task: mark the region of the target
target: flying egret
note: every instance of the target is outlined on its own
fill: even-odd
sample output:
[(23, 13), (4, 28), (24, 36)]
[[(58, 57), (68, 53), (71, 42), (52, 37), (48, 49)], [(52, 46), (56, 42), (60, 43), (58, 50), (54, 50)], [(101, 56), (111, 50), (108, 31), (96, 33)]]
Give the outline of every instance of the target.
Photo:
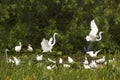
[(28, 52), (32, 52), (33, 50), (32, 46), (30, 45), (32, 44), (28, 44), (28, 49), (27, 47)]
[(75, 61), (70, 57), (68, 55), (68, 61), (69, 63), (73, 63)]
[(86, 36), (86, 40), (89, 41), (93, 42), (96, 41), (100, 41), (102, 38), (101, 34), (104, 32), (100, 31), (99, 33), (99, 37), (98, 34), (97, 36), (98, 30), (97, 26), (94, 20), (92, 20), (90, 24), (91, 30), (89, 34), (89, 35)]
[(87, 61), (87, 57), (85, 57), (85, 59), (83, 63), (85, 64), (89, 64), (88, 59)]
[[(56, 35), (59, 33), (55, 33), (54, 32), (53, 37), (50, 38), (49, 41), (44, 38), (43, 39), (41, 43), (41, 45), (43, 52), (50, 52), (48, 51), (52, 52), (52, 49), (56, 42), (55, 34)], [(52, 42), (53, 40), (53, 44)]]
[(89, 51), (85, 53), (90, 55), (89, 56), (93, 57), (97, 57), (97, 54), (102, 50), (99, 50), (94, 53), (93, 51)]
[(15, 46), (15, 51), (20, 53), (22, 45), (20, 41), (19, 44), (19, 46)]
[(18, 65), (19, 65), (20, 61), (21, 60), (15, 57), (13, 57), (14, 61), (15, 64)]
[(8, 56), (7, 52), (10, 50), (6, 49), (5, 49), (6, 61), (8, 64)]
[(102, 56), (104, 57), (97, 60), (96, 59), (96, 63), (104, 63), (105, 61), (105, 56)]
[(39, 55), (41, 56), (37, 55), (36, 58), (36, 59), (38, 62), (43, 60), (43, 55)]

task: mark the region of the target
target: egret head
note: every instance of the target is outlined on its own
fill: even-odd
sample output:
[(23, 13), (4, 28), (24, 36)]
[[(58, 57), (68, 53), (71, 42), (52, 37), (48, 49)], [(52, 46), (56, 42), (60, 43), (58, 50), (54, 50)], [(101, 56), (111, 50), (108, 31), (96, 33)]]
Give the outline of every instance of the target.
[(21, 45), (21, 42), (19, 42), (19, 45)]
[(28, 44), (28, 46), (31, 46), (31, 44)]
[(8, 50), (10, 49), (5, 49), (6, 52), (10, 51)]
[(59, 33), (54, 33), (54, 35), (57, 35)]
[(100, 31), (100, 34), (104, 33), (102, 32), (104, 31)]

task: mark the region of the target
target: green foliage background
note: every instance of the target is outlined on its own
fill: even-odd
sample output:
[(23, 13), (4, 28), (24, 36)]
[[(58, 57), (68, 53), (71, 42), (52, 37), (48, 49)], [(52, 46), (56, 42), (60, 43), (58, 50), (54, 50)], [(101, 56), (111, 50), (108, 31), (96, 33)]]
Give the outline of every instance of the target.
[(57, 41), (54, 50), (62, 51), (65, 53), (74, 53), (82, 50), (84, 46), (88, 46), (89, 44), (85, 39), (86, 35), (89, 33), (90, 29), (90, 21), (95, 18), (95, 21), (100, 31), (104, 31), (103, 38), (100, 42), (95, 43), (94, 47), (97, 48), (101, 48), (105, 50), (105, 51), (114, 52), (120, 49), (120, 0), (49, 0), (0, 0), (0, 49), (3, 49), (7, 47), (12, 48), (21, 40), (25, 47), (28, 43), (32, 44), (34, 48), (41, 48), (40, 44), (43, 38), (47, 38), (48, 39), (52, 36), (54, 32), (58, 32), (59, 34), (57, 37)]

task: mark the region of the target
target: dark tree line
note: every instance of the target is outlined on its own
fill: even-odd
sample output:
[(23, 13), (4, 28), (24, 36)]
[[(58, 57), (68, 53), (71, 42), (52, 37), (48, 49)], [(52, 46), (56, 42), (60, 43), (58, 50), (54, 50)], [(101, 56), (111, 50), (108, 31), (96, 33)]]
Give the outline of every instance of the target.
[(54, 50), (62, 51), (65, 53), (74, 53), (82, 50), (84, 46), (88, 46), (89, 44), (85, 39), (86, 35), (89, 34), (90, 28), (90, 21), (95, 18), (95, 21), (99, 29), (99, 30), (104, 32), (103, 37), (103, 39), (99, 42), (92, 43), (94, 47), (94, 48), (99, 49), (101, 48), (107, 51), (112, 52), (113, 52), (120, 49), (120, 0), (49, 0), (51, 1), (45, 0), (1, 0), (0, 3), (0, 48), (1, 50), (7, 47), (12, 48), (21, 40), (25, 47), (28, 43), (32, 44), (34, 48), (41, 48), (40, 44), (43, 38), (45, 38), (49, 39), (53, 34), (55, 32), (59, 33), (58, 37), (57, 35), (57, 41)]

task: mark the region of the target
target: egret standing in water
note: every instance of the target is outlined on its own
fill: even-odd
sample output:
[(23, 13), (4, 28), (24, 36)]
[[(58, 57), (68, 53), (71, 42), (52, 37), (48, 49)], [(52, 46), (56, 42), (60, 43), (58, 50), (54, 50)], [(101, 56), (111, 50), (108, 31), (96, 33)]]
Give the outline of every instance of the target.
[[(43, 39), (41, 43), (42, 48), (43, 52), (50, 52), (48, 51), (52, 52), (52, 49), (56, 42), (55, 34), (56, 36), (57, 34), (58, 33), (54, 33), (53, 37), (50, 38), (49, 41), (44, 38)], [(53, 40), (53, 44), (52, 42)]]

